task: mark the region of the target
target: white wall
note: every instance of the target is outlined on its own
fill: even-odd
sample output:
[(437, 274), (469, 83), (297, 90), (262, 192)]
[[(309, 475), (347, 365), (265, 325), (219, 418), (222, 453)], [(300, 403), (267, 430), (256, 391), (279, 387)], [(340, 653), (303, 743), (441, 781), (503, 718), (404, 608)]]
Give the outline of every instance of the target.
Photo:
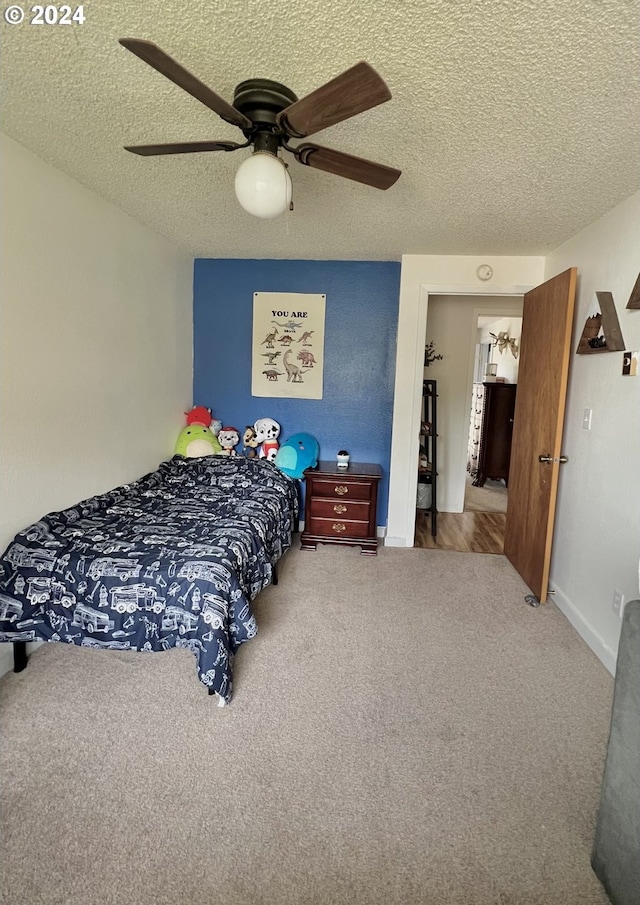
[[(45, 514), (144, 474), (170, 455), (192, 398), (192, 261), (164, 240), (6, 137), (0, 137), (2, 210), (1, 234), (0, 509), (0, 545), (4, 549), (15, 533)], [(3, 644), (0, 656), (5, 662), (12, 652)]]
[[(612, 610), (613, 590), (620, 589), (627, 600), (639, 598), (638, 569), (640, 554), (640, 377), (621, 376), (622, 352), (590, 355), (572, 355), (565, 423), (563, 451), (570, 461), (561, 468), (550, 582), (556, 590), (554, 600), (610, 670), (614, 670), (621, 623)], [(598, 310), (595, 291), (612, 291), (627, 350), (640, 350), (640, 310), (626, 310), (628, 298), (640, 271), (640, 193), (636, 194), (549, 255), (544, 269), (547, 279), (573, 265), (578, 267), (578, 289), (573, 341), (574, 352), (587, 317)], [(582, 429), (584, 408), (592, 409), (592, 431)]]
[[(427, 341), (433, 340), (436, 352), (443, 355), (442, 359), (431, 364), (424, 372), (426, 377), (437, 381), (438, 396), (437, 403), (438, 462), (437, 509), (444, 512), (463, 512), (470, 415), (478, 316), (500, 312), (518, 313), (522, 311), (522, 298), (433, 295), (429, 301), (426, 333)], [(516, 362), (510, 352), (494, 353), (496, 360), (507, 356)], [(503, 318), (500, 323), (511, 323), (512, 318)]]
[[(402, 258), (396, 357), (396, 369), (391, 456), (388, 519), (385, 543), (394, 546), (413, 546), (415, 530), (415, 511), (419, 446), (419, 429), (425, 334), (430, 295), (477, 295), (479, 307), (486, 296), (518, 296), (544, 281), (544, 257), (527, 257), (408, 255)], [(493, 269), (493, 278), (487, 282), (480, 281), (476, 274), (478, 265), (489, 263)]]

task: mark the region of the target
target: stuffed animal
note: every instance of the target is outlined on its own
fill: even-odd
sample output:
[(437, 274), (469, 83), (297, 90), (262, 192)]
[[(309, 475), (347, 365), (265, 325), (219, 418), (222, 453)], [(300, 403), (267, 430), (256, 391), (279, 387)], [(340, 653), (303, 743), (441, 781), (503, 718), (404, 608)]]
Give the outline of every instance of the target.
[(268, 459), (270, 461), (274, 460), (279, 448), (278, 438), (281, 430), (279, 423), (270, 418), (263, 418), (256, 421), (254, 425), (258, 442), (260, 444), (259, 457)]
[(237, 446), (240, 441), (239, 432), (235, 427), (228, 426), (222, 428), (219, 432), (217, 439), (222, 449), (222, 453), (229, 456), (236, 455), (235, 446)]
[(222, 422), (218, 419), (213, 417), (211, 409), (203, 406), (194, 406), (189, 412), (185, 413), (187, 421), (187, 425), (196, 424), (200, 424), (211, 429), (216, 438), (222, 428)]
[(194, 406), (190, 411), (185, 413), (187, 421), (187, 425), (196, 424), (200, 424), (206, 427), (210, 427), (212, 422), (212, 410), (203, 406)]
[(243, 434), (243, 451), (249, 459), (256, 456), (256, 450), (259, 445), (255, 428), (251, 425), (247, 425)]
[(187, 457), (199, 457), (217, 454), (223, 452), (221, 446), (217, 438), (209, 428), (199, 423), (188, 424), (188, 425), (182, 429), (177, 439), (175, 450), (175, 454)]
[(279, 469), (295, 479), (302, 479), (305, 469), (313, 468), (317, 465), (319, 454), (319, 445), (317, 439), (308, 433), (298, 433), (291, 436), (278, 450), (274, 462)]

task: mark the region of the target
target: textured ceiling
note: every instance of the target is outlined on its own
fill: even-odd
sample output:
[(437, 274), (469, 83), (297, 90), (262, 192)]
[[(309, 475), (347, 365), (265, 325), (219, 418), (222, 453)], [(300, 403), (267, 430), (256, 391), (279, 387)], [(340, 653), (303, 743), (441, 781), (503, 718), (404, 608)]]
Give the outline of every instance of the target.
[[(0, 97), (1, 129), (10, 137), (195, 256), (394, 260), (405, 254), (545, 254), (640, 188), (640, 19), (636, 0), (332, 0), (241, 0), (87, 0), (84, 25), (29, 25), (31, 3), (20, 1), (27, 18), (20, 25), (0, 24), (2, 93)], [(313, 136), (312, 141), (403, 169), (399, 182), (385, 192), (290, 162), (295, 210), (269, 222), (255, 219), (238, 207), (233, 188), (234, 173), (247, 151), (141, 158), (123, 151), (122, 145), (209, 139), (242, 140), (242, 134), (118, 44), (120, 36), (153, 41), (230, 103), (237, 82), (259, 76), (283, 82), (301, 97), (362, 59), (380, 72), (393, 94), (391, 101)]]

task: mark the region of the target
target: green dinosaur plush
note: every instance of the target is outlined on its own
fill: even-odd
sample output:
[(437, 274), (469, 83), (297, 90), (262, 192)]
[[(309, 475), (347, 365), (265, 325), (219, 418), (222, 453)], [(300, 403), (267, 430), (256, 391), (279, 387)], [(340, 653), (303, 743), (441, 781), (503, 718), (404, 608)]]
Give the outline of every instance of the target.
[(193, 423), (182, 429), (177, 439), (175, 450), (175, 454), (187, 457), (200, 457), (222, 453), (222, 448), (216, 436), (209, 428), (197, 423)]

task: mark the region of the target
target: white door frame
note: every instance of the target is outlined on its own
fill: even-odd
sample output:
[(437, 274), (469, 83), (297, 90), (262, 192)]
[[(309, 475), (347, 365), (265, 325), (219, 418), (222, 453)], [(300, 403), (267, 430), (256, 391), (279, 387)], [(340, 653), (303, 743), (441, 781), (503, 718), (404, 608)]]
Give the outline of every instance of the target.
[[(427, 314), (430, 295), (452, 295), (477, 296), (479, 300), (487, 296), (521, 296), (538, 283), (478, 287), (478, 282), (453, 284), (420, 283), (417, 295), (401, 286), (397, 341), (394, 402), (389, 487), (389, 504), (385, 545), (410, 547), (414, 544), (417, 483), (417, 466), (419, 451), (419, 433)], [(528, 259), (537, 263), (540, 259)]]

